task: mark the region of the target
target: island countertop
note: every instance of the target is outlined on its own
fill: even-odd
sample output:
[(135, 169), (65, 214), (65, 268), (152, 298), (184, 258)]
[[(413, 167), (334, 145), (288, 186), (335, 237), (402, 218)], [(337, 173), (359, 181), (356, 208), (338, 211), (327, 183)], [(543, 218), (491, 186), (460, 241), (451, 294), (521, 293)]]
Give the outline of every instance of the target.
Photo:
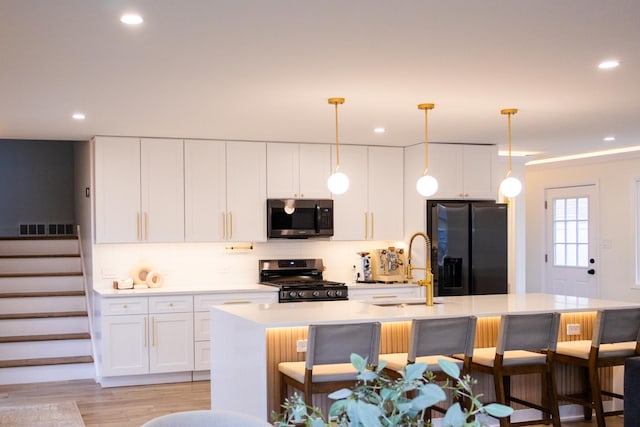
[(423, 299), (409, 299), (400, 301), (379, 299), (367, 301), (306, 302), (298, 303), (226, 306), (215, 308), (265, 327), (281, 327), (307, 325), (313, 323), (351, 323), (374, 320), (384, 322), (402, 321), (416, 318), (433, 317), (452, 317), (472, 314), (479, 317), (488, 317), (511, 313), (560, 312), (580, 312), (611, 308), (633, 307), (639, 304), (628, 302), (547, 294), (502, 294), (494, 295), (459, 296), (435, 298), (434, 306), (425, 306)]

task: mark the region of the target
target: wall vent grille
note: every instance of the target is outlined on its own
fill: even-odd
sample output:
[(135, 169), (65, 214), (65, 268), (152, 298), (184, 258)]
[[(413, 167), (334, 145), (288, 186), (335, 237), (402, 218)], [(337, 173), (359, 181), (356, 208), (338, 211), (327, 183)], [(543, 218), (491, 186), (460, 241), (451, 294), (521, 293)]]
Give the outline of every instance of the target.
[(74, 228), (73, 224), (19, 224), (19, 236), (44, 236), (48, 235), (63, 236), (67, 236), (74, 235)]

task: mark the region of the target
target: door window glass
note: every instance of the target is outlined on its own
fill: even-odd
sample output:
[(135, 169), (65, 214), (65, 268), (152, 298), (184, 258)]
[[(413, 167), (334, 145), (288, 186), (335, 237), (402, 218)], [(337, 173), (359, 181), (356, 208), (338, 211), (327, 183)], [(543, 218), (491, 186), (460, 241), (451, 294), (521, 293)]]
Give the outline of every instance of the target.
[(588, 267), (588, 254), (589, 210), (588, 204), (589, 200), (587, 197), (579, 197), (573, 198), (553, 199), (553, 206), (554, 254), (553, 258), (555, 266), (580, 267)]

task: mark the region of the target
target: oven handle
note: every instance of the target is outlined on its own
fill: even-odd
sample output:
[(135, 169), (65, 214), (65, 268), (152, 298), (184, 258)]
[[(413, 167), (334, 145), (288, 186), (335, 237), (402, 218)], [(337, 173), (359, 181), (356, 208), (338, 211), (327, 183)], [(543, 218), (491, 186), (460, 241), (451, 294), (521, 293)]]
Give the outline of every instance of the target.
[(315, 233), (318, 234), (320, 233), (320, 224), (319, 226), (320, 220), (320, 215), (321, 209), (320, 211), (320, 207), (316, 202), (315, 209), (316, 207), (316, 211), (314, 223)]

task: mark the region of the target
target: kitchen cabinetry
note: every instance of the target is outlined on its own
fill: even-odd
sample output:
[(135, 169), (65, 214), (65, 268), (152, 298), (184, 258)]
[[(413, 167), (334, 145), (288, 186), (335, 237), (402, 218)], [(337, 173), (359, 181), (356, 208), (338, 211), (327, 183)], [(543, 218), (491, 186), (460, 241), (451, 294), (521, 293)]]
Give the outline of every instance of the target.
[(211, 305), (256, 303), (265, 304), (278, 303), (278, 293), (274, 288), (274, 292), (227, 292), (223, 293), (194, 295), (194, 341), (195, 365), (194, 369), (197, 371), (210, 369), (210, 313), (209, 309)]
[(435, 196), (439, 198), (457, 198), (490, 199), (495, 200), (497, 195), (497, 189), (494, 185), (493, 172), (494, 166), (497, 162), (497, 147), (493, 145), (438, 144), (429, 144), (429, 173), (438, 180), (439, 188)]
[(179, 242), (184, 240), (184, 185), (183, 162), (183, 141), (176, 139), (162, 139), (107, 137), (96, 137), (94, 141), (95, 155), (95, 171), (94, 180), (96, 243), (165, 242)]
[(105, 298), (101, 300), (102, 322), (102, 377), (188, 371), (192, 371), (194, 366), (193, 329), (193, 296), (177, 295), (175, 296), (162, 296), (119, 298)]
[(334, 195), (334, 240), (397, 240), (402, 238), (403, 228), (403, 149), (394, 147), (341, 146), (340, 151), (340, 170), (350, 178), (350, 189), (342, 195)]
[(266, 241), (266, 152), (265, 143), (229, 141), (186, 140), (185, 145), (185, 235), (187, 241)]
[(331, 154), (329, 145), (318, 144), (267, 143), (267, 193), (269, 198), (317, 198), (328, 199), (331, 195), (327, 186), (327, 180), (331, 172)]
[[(442, 199), (461, 199), (466, 198), (495, 200), (497, 196), (497, 186), (494, 172), (497, 161), (497, 146), (451, 144), (429, 144), (429, 174), (437, 178), (439, 186), (438, 191), (431, 198)], [(413, 233), (419, 231), (426, 232), (426, 199), (419, 194), (416, 189), (416, 183), (424, 170), (424, 143), (405, 148), (404, 156), (405, 172), (404, 218), (406, 242)]]

